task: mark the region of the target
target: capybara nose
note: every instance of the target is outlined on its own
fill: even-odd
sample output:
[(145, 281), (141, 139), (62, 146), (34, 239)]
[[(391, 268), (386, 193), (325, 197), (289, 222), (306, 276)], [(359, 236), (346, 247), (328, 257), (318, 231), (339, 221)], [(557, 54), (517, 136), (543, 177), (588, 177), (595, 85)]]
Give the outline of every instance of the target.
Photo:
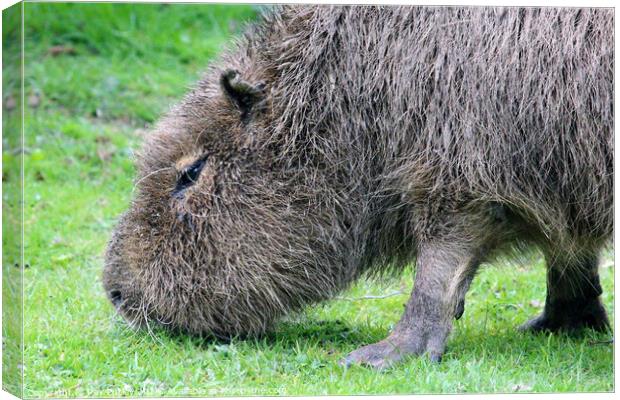
[(109, 296), (111, 301), (116, 308), (118, 308), (121, 304), (123, 300), (121, 291), (119, 290), (112, 290), (109, 292)]

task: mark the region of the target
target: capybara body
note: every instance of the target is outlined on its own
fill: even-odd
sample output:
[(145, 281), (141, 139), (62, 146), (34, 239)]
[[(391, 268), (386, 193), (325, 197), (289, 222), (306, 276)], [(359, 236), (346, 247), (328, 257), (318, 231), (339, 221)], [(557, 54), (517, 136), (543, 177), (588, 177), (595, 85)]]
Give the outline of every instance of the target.
[(416, 262), (414, 289), (400, 322), (387, 339), (352, 352), (345, 361), (385, 367), (407, 355), (428, 353), (432, 359), (440, 359), (453, 319), (463, 314), (465, 294), (479, 264), (509, 250), (537, 247), (544, 253), (548, 267), (546, 306), (543, 314), (524, 325), (533, 330), (606, 329), (609, 323), (601, 303), (596, 257), (613, 232), (613, 9), (360, 7), (295, 6), (278, 8), (256, 25), (204, 75), (192, 91), (157, 124), (137, 155), (136, 193), (130, 209), (121, 218), (105, 255), (104, 286), (115, 307), (134, 326), (154, 322), (184, 332), (231, 337), (261, 334), (283, 315), (311, 303), (328, 299), (365, 274), (380, 275)]

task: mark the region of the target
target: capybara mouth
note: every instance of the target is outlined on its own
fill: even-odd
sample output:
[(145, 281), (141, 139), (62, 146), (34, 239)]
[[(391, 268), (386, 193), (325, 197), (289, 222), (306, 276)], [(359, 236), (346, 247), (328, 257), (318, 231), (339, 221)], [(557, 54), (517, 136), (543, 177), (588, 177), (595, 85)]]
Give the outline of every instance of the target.
[(108, 264), (104, 267), (103, 284), (106, 295), (108, 299), (115, 309), (117, 313), (123, 317), (130, 327), (135, 328), (142, 327), (144, 318), (140, 312), (139, 308), (130, 303), (131, 299), (129, 293), (123, 285), (119, 284), (119, 280), (114, 278), (123, 270), (113, 263), (112, 264)]
[(134, 274), (123, 259), (123, 253), (125, 242), (127, 235), (124, 229), (124, 222), (126, 217), (122, 216), (114, 234), (106, 249), (102, 279), (103, 286), (106, 296), (116, 311), (128, 324), (131, 328), (140, 328), (145, 324), (148, 313), (147, 307), (141, 294)]

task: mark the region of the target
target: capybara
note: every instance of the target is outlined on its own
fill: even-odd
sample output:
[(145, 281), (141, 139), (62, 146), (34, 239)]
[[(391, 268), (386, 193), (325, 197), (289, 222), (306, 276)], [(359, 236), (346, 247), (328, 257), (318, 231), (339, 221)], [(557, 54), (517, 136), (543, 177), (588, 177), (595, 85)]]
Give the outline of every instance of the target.
[(153, 323), (179, 331), (214, 337), (245, 337), (265, 333), (282, 315), (332, 297), (363, 276), (380, 276), (397, 272), (415, 261), (415, 285), (402, 317), (387, 339), (352, 352), (343, 362), (386, 367), (406, 356), (425, 354), (440, 361), (453, 320), (464, 312), (464, 297), (479, 265), (499, 255), (536, 247), (545, 255), (548, 270), (546, 303), (542, 314), (523, 325), (531, 331), (573, 331), (583, 327), (605, 330), (610, 326), (603, 306), (596, 260), (613, 233), (613, 108), (614, 18), (612, 9), (536, 8), (321, 6), (284, 6), (271, 11), (215, 63), (189, 93), (158, 122), (136, 155), (136, 190), (130, 209), (122, 215), (107, 249), (103, 281), (108, 297), (122, 316), (134, 327)]

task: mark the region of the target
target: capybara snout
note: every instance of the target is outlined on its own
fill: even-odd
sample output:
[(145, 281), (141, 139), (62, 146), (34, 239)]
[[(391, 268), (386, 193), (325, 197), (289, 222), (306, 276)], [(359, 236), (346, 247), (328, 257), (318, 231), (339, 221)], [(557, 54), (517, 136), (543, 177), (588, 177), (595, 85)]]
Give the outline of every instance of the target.
[(414, 288), (402, 318), (386, 340), (356, 350), (344, 361), (384, 368), (408, 355), (428, 354), (434, 360), (440, 360), (454, 319), (466, 314), (465, 296), (479, 266), (503, 253), (534, 246), (543, 252), (548, 268), (545, 312), (524, 326), (534, 331), (605, 329), (610, 325), (601, 302), (597, 259), (613, 232), (613, 10), (558, 8), (284, 6), (267, 15), (213, 65), (183, 100), (163, 117), (146, 138), (136, 158), (137, 173), (131, 206), (120, 220), (108, 247), (103, 281), (109, 299), (126, 319), (136, 326), (152, 323), (195, 334), (256, 335), (269, 330), (280, 317), (305, 305), (328, 299), (363, 275), (386, 275), (415, 262)]

